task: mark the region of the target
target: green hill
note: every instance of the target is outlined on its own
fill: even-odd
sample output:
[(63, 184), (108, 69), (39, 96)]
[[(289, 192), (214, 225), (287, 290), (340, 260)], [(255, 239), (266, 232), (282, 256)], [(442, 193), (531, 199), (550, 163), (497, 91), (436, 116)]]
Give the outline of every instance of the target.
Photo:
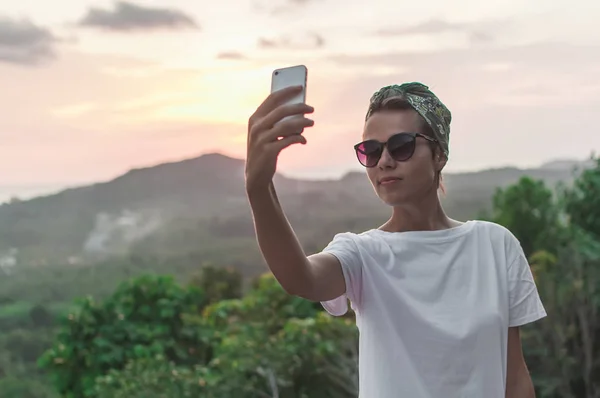
[[(255, 247), (252, 223), (244, 191), (244, 161), (217, 154), (208, 154), (196, 158), (132, 170), (114, 180), (66, 190), (59, 193), (22, 201), (14, 201), (0, 206), (0, 258), (11, 253), (18, 265), (93, 264), (110, 256), (131, 255), (176, 258), (196, 256), (204, 261), (225, 261), (245, 269), (245, 273), (254, 274), (261, 261)], [(337, 180), (299, 180), (277, 175), (276, 185), (287, 214), (309, 251), (318, 250), (338, 231), (348, 230), (357, 231), (375, 227), (385, 220), (389, 210), (380, 203), (362, 172), (352, 172)], [(568, 183), (572, 178), (572, 162), (554, 162), (535, 169), (504, 168), (467, 173), (448, 174), (443, 177), (448, 191), (443, 200), (448, 214), (459, 219), (473, 218), (488, 207), (495, 189), (516, 182), (523, 174), (542, 179), (552, 186), (561, 181)]]

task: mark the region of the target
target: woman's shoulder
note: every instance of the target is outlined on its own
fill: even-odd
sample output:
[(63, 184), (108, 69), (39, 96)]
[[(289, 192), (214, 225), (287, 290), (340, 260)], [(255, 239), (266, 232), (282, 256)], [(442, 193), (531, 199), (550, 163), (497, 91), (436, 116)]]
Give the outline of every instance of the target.
[(488, 240), (492, 246), (502, 248), (511, 257), (513, 257), (521, 251), (521, 244), (517, 237), (506, 227), (497, 223), (486, 221), (477, 221), (475, 230), (479, 238), (483, 238)]
[(475, 220), (471, 222), (474, 224), (474, 231), (481, 233), (485, 233), (490, 235), (490, 238), (504, 239), (508, 238), (513, 240), (515, 238), (511, 231), (507, 228), (500, 224), (491, 221), (479, 220)]
[(336, 233), (324, 250), (326, 251), (335, 249), (339, 250), (354, 251), (358, 252), (362, 250), (368, 250), (374, 246), (372, 245), (380, 239), (375, 229), (372, 229), (361, 232), (351, 232), (349, 231)]

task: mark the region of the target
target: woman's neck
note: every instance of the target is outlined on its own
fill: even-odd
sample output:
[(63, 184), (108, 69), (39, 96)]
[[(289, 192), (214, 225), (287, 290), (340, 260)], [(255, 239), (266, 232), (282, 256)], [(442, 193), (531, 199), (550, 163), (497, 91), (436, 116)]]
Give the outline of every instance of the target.
[(448, 217), (443, 209), (436, 192), (431, 198), (421, 198), (420, 200), (400, 206), (394, 206), (391, 218), (383, 225), (379, 229), (389, 232), (428, 231), (440, 230), (452, 228), (463, 224)]

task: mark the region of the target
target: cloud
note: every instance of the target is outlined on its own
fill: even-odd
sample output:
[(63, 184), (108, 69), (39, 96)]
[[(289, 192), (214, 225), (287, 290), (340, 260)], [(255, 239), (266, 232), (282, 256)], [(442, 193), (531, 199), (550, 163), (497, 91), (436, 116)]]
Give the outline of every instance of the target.
[(306, 7), (312, 3), (316, 3), (316, 0), (282, 0), (276, 1), (270, 0), (266, 6), (266, 2), (254, 2), (253, 6), (256, 11), (273, 15), (278, 16), (284, 14), (288, 14), (297, 10), (302, 7)]
[(217, 55), (217, 59), (226, 60), (241, 60), (246, 59), (245, 55), (239, 52), (231, 51), (233, 52), (222, 52)]
[(325, 39), (320, 35), (316, 33), (310, 33), (300, 38), (292, 38), (288, 36), (282, 36), (278, 38), (259, 38), (258, 43), (258, 47), (262, 49), (312, 49), (325, 47)]
[(400, 37), (418, 35), (438, 35), (450, 33), (454, 33), (465, 34), (471, 44), (486, 44), (492, 42), (494, 38), (493, 32), (506, 25), (507, 21), (483, 21), (474, 23), (452, 22), (440, 19), (431, 19), (411, 26), (403, 27), (382, 28), (374, 33), (378, 36), (387, 37)]
[(130, 2), (122, 1), (118, 1), (115, 5), (114, 9), (110, 10), (91, 7), (87, 14), (80, 20), (79, 25), (98, 28), (115, 31), (153, 30), (160, 29), (177, 29), (192, 28), (197, 29), (199, 26), (192, 17), (179, 10), (168, 8), (157, 8), (140, 6)]
[(24, 65), (37, 65), (53, 59), (56, 57), (54, 46), (57, 40), (50, 30), (38, 26), (27, 20), (15, 20), (7, 18), (0, 18), (0, 62)]
[(469, 25), (462, 23), (453, 23), (442, 20), (433, 19), (412, 26), (404, 27), (386, 28), (378, 30), (376, 34), (383, 36), (399, 36), (423, 34), (438, 34), (459, 31), (463, 31), (467, 29)]

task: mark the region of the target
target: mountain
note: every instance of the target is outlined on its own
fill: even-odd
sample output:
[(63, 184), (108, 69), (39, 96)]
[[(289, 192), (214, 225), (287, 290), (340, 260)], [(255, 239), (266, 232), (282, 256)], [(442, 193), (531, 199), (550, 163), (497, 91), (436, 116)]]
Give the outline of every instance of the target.
[[(7, 252), (15, 253), (19, 263), (36, 264), (90, 263), (111, 255), (130, 253), (164, 256), (185, 256), (192, 253), (212, 261), (221, 261), (225, 258), (232, 263), (260, 262), (260, 257), (255, 249), (253, 228), (244, 190), (244, 161), (217, 154), (208, 154), (196, 158), (144, 168), (134, 169), (111, 181), (65, 190), (59, 193), (0, 205), (0, 259)], [(319, 250), (336, 232), (348, 230), (357, 231), (375, 227), (385, 220), (389, 210), (376, 198), (364, 173), (352, 172), (336, 180), (298, 180), (277, 174), (275, 182), (282, 203), (294, 227), (308, 250)], [(448, 194), (442, 199), (449, 215), (459, 219), (474, 218), (482, 210), (489, 208), (490, 200), (496, 188), (512, 184), (525, 175), (544, 180), (552, 187), (559, 182), (569, 183), (573, 177), (572, 164), (563, 161), (538, 168), (523, 170), (509, 167), (475, 172), (443, 175)]]
[(571, 170), (575, 168), (590, 168), (594, 166), (594, 161), (592, 160), (583, 161), (579, 161), (567, 159), (558, 159), (560, 160), (555, 160), (547, 162), (541, 165), (540, 168), (546, 170)]

